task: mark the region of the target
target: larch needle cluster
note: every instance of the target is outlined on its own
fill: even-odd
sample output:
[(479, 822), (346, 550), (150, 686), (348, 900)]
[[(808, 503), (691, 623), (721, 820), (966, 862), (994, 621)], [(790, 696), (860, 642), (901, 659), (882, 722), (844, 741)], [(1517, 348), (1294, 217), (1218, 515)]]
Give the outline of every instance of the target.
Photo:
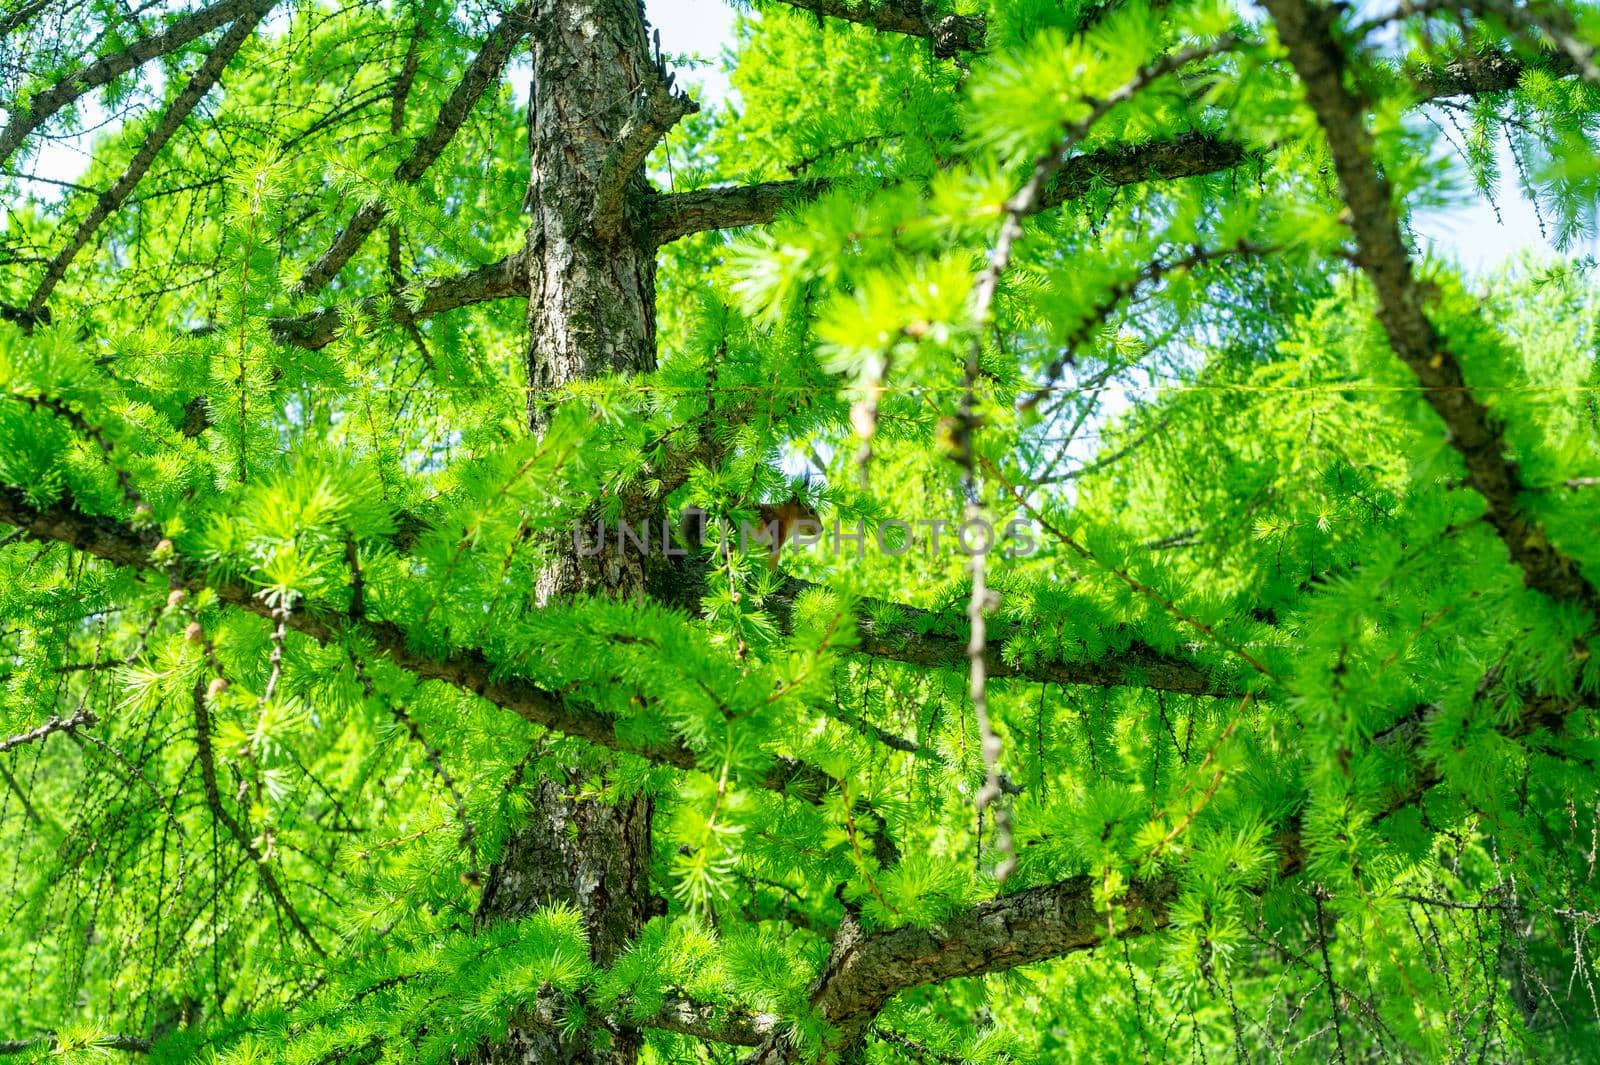
[[(1600, 209), (1600, 7), (1591, 0), (740, 0), (724, 94), (707, 95), (694, 57), (667, 53), (636, 0), (0, 0), (0, 1054), (28, 1061), (323, 1065), (1600, 1061), (1600, 266), (1582, 255)], [(1531, 200), (1548, 253), (1474, 271), (1418, 233), (1430, 212)]]

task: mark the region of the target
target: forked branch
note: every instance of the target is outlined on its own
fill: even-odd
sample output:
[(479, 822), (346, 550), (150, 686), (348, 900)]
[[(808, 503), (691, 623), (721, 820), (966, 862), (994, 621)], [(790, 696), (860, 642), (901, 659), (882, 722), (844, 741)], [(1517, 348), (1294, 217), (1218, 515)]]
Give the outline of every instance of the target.
[(600, 170), (598, 181), (595, 230), (602, 241), (614, 240), (622, 229), (627, 188), (638, 173), (648, 155), (672, 127), (685, 116), (697, 112), (700, 108), (690, 97), (674, 90), (672, 74), (653, 69), (647, 73), (646, 87), (634, 111), (610, 148)]

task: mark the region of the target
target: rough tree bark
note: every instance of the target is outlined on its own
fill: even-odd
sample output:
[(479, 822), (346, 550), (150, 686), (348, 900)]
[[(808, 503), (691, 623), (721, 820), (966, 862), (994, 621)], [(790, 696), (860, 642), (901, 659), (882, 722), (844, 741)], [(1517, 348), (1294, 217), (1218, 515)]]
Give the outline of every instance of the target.
[[(655, 243), (643, 222), (643, 155), (685, 107), (671, 93), (649, 47), (638, 0), (537, 0), (531, 6), (532, 82), (529, 119), (530, 183), (527, 205), (532, 212), (523, 257), (528, 282), (527, 415), (531, 432), (546, 427), (557, 389), (574, 382), (602, 375), (643, 373), (655, 368)], [(530, 815), (486, 880), (478, 918), (483, 921), (519, 916), (556, 900), (578, 905), (586, 918), (593, 961), (611, 965), (650, 916), (651, 798), (642, 795), (614, 804), (572, 799), (578, 777), (533, 782)], [(629, 1064), (636, 1060), (643, 1040), (637, 1031), (612, 1023), (591, 1024), (570, 1038), (528, 1019), (518, 1019), (504, 1042), (483, 1050), (483, 1062)], [(534, 597), (535, 606), (566, 596), (596, 594), (638, 599), (653, 592), (664, 564), (609, 549), (593, 557), (579, 557), (568, 542), (541, 576)]]
[[(597, 965), (611, 965), (649, 917), (652, 799), (640, 795), (616, 805), (570, 798), (576, 779), (541, 779), (532, 784), (532, 807), (527, 824), (514, 835), (487, 879), (478, 914), (479, 922), (521, 917), (548, 903), (563, 902), (579, 907), (587, 922), (591, 957)], [(632, 1065), (643, 1043), (639, 1031), (613, 1025), (591, 1025), (570, 1037), (531, 1018), (513, 1018), (505, 1041), (485, 1047), (478, 1059), (486, 1065), (566, 1065)]]

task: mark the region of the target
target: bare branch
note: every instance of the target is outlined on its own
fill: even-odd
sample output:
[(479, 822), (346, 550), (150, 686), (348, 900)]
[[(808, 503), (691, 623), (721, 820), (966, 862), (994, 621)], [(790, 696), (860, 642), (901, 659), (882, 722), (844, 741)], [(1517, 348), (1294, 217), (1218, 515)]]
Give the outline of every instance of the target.
[[(1067, 127), (1044, 154), (1037, 159), (1029, 179), (1006, 204), (1006, 213), (987, 263), (975, 286), (972, 317), (975, 328), (967, 348), (963, 392), (957, 419), (957, 443), (967, 521), (980, 521), (984, 513), (975, 442), (980, 426), (977, 391), (985, 336), (992, 325), (992, 311), (1002, 278), (1023, 235), (1023, 221), (1044, 208), (1044, 192), (1074, 150), (1104, 116), (1151, 85), (1189, 63), (1230, 49), (1234, 42), (1229, 35), (1209, 45), (1161, 55), (1145, 65), (1128, 82), (1102, 98), (1090, 100), (1087, 114)], [(970, 634), (967, 650), (969, 669), (968, 699), (974, 711), (986, 780), (973, 798), (979, 821), (991, 807), (999, 858), (993, 874), (1002, 885), (1017, 866), (1009, 811), (1001, 802), (1003, 795), (999, 762), (1004, 747), (989, 715), (987, 689), (987, 614), (993, 605), (987, 583), (986, 552), (975, 552), (969, 562), (971, 589), (967, 613)]]
[(769, 223), (785, 209), (815, 198), (832, 187), (833, 182), (823, 179), (801, 179), (784, 181), (772, 181), (749, 185), (701, 189), (688, 192), (657, 195), (651, 200), (649, 212), (651, 231), (657, 244), (666, 244), (695, 233)]
[(698, 112), (699, 106), (690, 98), (673, 90), (671, 75), (661, 75), (659, 71), (650, 71), (645, 94), (609, 149), (600, 171), (597, 190), (595, 231), (600, 240), (613, 240), (622, 229), (627, 186), (639, 171), (648, 155), (672, 127), (686, 115)]
[(81, 727), (95, 724), (98, 719), (93, 712), (84, 708), (67, 717), (53, 716), (35, 729), (9, 737), (0, 740), (0, 753), (4, 753), (27, 744), (44, 739), (57, 732), (71, 732)]
[(776, 1026), (778, 1018), (770, 1013), (751, 1014), (681, 998), (668, 998), (659, 1009), (644, 1020), (636, 1022), (639, 1026), (675, 1032), (704, 1040), (739, 1046), (757, 1046)]

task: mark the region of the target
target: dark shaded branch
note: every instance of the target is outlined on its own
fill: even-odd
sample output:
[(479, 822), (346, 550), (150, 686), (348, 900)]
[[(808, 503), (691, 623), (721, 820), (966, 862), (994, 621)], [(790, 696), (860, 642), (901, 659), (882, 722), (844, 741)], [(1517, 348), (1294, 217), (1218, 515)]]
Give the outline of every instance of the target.
[[(529, 29), (529, 6), (524, 4), (503, 15), (442, 107), (431, 130), (415, 144), (411, 152), (396, 168), (393, 179), (402, 186), (416, 183), (439, 156), (461, 127), (484, 92), (497, 83), (514, 47)], [(363, 205), (320, 257), (310, 265), (291, 293), (297, 297), (317, 291), (335, 277), (387, 214), (387, 206), (375, 201)]]
[(1547, 39), (1555, 45), (1559, 52), (1585, 80), (1600, 86), (1600, 66), (1596, 62), (1595, 49), (1583, 39), (1583, 34), (1570, 12), (1559, 4), (1533, 0), (1517, 3), (1512, 0), (1466, 0), (1465, 7), (1479, 14), (1491, 14), (1522, 30), (1524, 36), (1540, 43)]
[[(1567, 698), (1546, 695), (1527, 698), (1507, 724), (1495, 729), (1508, 739), (1518, 740), (1527, 739), (1542, 731), (1556, 737), (1562, 732), (1569, 716), (1578, 709), (1595, 709), (1593, 698)], [(1373, 742), (1376, 746), (1412, 751), (1425, 741), (1429, 727), (1440, 711), (1436, 706), (1418, 706), (1398, 721), (1374, 736)], [(1424, 762), (1413, 769), (1405, 785), (1394, 792), (1379, 809), (1372, 820), (1377, 823), (1420, 801), (1428, 791), (1443, 781), (1443, 773), (1436, 763)], [(1487, 679), (1480, 687), (1480, 691), (1486, 690), (1490, 683)]]
[(1376, 290), (1379, 318), (1392, 349), (1422, 384), (1424, 398), (1446, 426), (1450, 443), (1467, 469), (1468, 481), (1487, 503), (1487, 517), (1529, 587), (1560, 603), (1577, 604), (1600, 619), (1600, 595), (1571, 558), (1551, 543), (1541, 523), (1522, 509), (1519, 499), (1526, 489), (1501, 427), (1465, 381), (1461, 365), (1423, 309), (1429, 297), (1418, 282), (1395, 212), (1391, 187), (1375, 165), (1373, 140), (1365, 125), (1365, 108), (1346, 88), (1342, 77), (1347, 58), (1334, 36), (1334, 13), (1301, 0), (1264, 0), (1305, 90), (1307, 100), (1323, 128), (1357, 245), (1359, 264)]
[[(997, 655), (989, 665), (989, 675), (996, 678), (1018, 678), (1036, 682), (1104, 687), (1131, 686), (1191, 695), (1238, 697), (1242, 690), (1213, 669), (1188, 659), (1165, 654), (1135, 640), (1122, 650), (1090, 660), (1012, 663)], [(855, 613), (859, 653), (925, 668), (965, 669), (967, 663), (965, 618), (879, 600), (858, 600)], [(792, 577), (777, 593), (764, 599), (763, 608), (773, 614), (783, 632), (792, 631), (794, 602), (801, 594), (821, 587)], [(1017, 629), (998, 621), (992, 625), (991, 639), (999, 644), (1018, 635)], [(893, 626), (876, 624), (874, 616), (896, 616), (905, 620)]]
[[(28, 794), (20, 785), (3, 761), (0, 761), (0, 778), (17, 799), (28, 821), (36, 827), (43, 827), (46, 822), (32, 803)], [(57, 828), (57, 836), (64, 834)]]
[(120, 208), (148, 171), (157, 156), (214, 84), (276, 0), (255, 0), (254, 7), (237, 19), (200, 66), (156, 126), (142, 143), (125, 171), (109, 189), (105, 190), (62, 248), (50, 262), (27, 304), (27, 313), (37, 316), (77, 255), (104, 221)]
[(170, 53), (220, 26), (246, 16), (256, 9), (261, 0), (219, 0), (219, 2), (176, 21), (159, 33), (140, 39), (122, 51), (98, 59), (30, 98), (26, 106), (13, 113), (4, 129), (0, 129), (0, 163), (7, 161), (25, 138), (60, 110), (89, 92), (154, 58)]
[[(403, 290), (357, 300), (347, 305), (331, 307), (298, 315), (268, 318), (268, 332), (275, 343), (316, 351), (335, 341), (342, 323), (380, 314), (410, 332), (415, 343), (421, 339), (415, 324), (434, 315), (465, 306), (502, 298), (526, 298), (528, 277), (521, 251), (487, 265), (422, 283), (414, 300), (405, 300)], [(195, 437), (211, 427), (204, 396), (193, 399), (184, 407), (188, 418), (181, 430), (185, 436)], [(191, 332), (191, 336), (205, 336), (215, 331), (216, 325), (206, 325)]]

